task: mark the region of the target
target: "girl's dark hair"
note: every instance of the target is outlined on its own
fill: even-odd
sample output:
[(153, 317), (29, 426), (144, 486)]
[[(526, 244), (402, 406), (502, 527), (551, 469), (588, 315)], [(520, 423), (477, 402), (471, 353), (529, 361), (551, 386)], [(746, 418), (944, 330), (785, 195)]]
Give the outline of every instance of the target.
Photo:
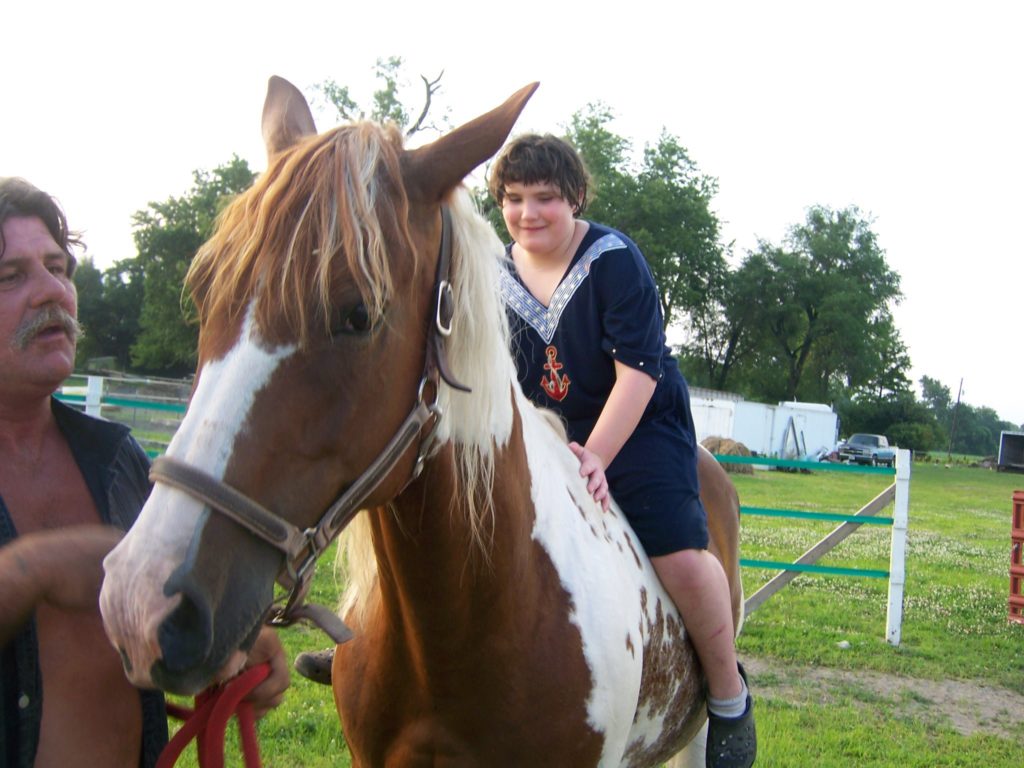
[(491, 194), (500, 207), (505, 195), (505, 187), (508, 183), (537, 184), (549, 183), (557, 187), (562, 198), (572, 206), (574, 215), (581, 215), (586, 207), (588, 200), (589, 175), (582, 160), (574, 148), (565, 140), (552, 135), (526, 134), (516, 138), (505, 147), (491, 168), (488, 186)]
[(74, 247), (85, 247), (79, 233), (69, 230), (64, 212), (54, 198), (20, 177), (0, 177), (0, 258), (2, 258), (6, 247), (2, 232), (2, 226), (9, 218), (20, 217), (35, 217), (40, 219), (44, 224), (56, 243), (69, 258), (67, 271), (69, 278), (73, 274), (77, 261), (72, 251)]

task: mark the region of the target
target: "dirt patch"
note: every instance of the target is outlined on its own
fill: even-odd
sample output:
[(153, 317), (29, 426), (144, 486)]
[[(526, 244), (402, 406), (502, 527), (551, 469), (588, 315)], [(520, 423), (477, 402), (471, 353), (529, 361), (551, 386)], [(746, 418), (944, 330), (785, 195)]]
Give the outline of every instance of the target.
[(872, 671), (854, 671), (828, 668), (791, 666), (769, 659), (743, 658), (755, 697), (816, 705), (836, 703), (862, 702), (865, 706), (881, 700), (893, 704), (905, 717), (940, 724), (947, 724), (962, 734), (986, 733), (1005, 738), (1020, 738), (1020, 715), (1024, 710), (1024, 696), (1004, 688), (982, 685), (966, 681), (946, 680), (939, 681), (905, 677)]

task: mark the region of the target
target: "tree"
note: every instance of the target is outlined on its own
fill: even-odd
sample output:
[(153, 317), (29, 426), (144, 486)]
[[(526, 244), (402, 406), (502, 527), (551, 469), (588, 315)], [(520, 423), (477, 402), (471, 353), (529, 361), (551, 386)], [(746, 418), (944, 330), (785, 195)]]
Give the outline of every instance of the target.
[(584, 161), (592, 181), (590, 192), (589, 215), (596, 219), (612, 222), (619, 212), (619, 204), (636, 193), (628, 170), (630, 145), (626, 139), (611, 132), (608, 125), (615, 117), (605, 104), (589, 104), (585, 109), (572, 114), (565, 137), (576, 149)]
[(912, 392), (907, 391), (882, 396), (862, 395), (855, 398), (843, 398), (835, 404), (843, 429), (843, 433), (847, 435), (858, 432), (886, 435), (892, 444), (917, 451), (934, 449), (937, 432), (937, 425), (933, 416), (923, 404), (916, 400)]
[(131, 363), (131, 350), (137, 340), (140, 330), (140, 314), (144, 296), (144, 278), (141, 264), (134, 259), (125, 259), (116, 263), (105, 271), (103, 276), (104, 300), (106, 307), (103, 341), (105, 355), (114, 357), (118, 370), (127, 370)]
[(888, 307), (879, 311), (876, 317), (870, 321), (870, 337), (875, 343), (865, 348), (864, 369), (855, 379), (864, 381), (864, 388), (880, 398), (888, 394), (904, 393), (910, 391), (910, 381), (907, 375), (911, 365), (908, 351), (895, 326)]
[(406, 84), (402, 78), (401, 71), (403, 63), (402, 57), (392, 56), (385, 59), (377, 59), (374, 69), (374, 76), (382, 85), (371, 95), (372, 107), (368, 110), (361, 107), (352, 96), (349, 87), (340, 85), (333, 79), (324, 80), (315, 87), (336, 110), (340, 120), (344, 122), (367, 119), (379, 122), (392, 122), (409, 136), (426, 129), (440, 130), (440, 125), (447, 125), (447, 110), (441, 115), (440, 124), (427, 122), (435, 95), (439, 92), (443, 70), (434, 80), (420, 75), (424, 90), (423, 103), (415, 120), (411, 120), (410, 113), (400, 100), (399, 94)]
[(904, 392), (910, 386), (900, 368), (910, 363), (889, 313), (889, 303), (900, 299), (899, 276), (890, 270), (868, 222), (854, 206), (837, 212), (819, 205), (809, 209), (804, 223), (792, 228), (783, 247), (762, 241), (729, 278), (736, 286), (720, 293), (724, 322), (697, 327), (698, 334), (710, 327), (716, 335), (696, 338), (709, 370), (724, 370), (726, 355), (745, 352), (746, 382), (755, 395), (768, 400), (800, 399), (825, 402), (843, 390)]
[(889, 427), (886, 433), (891, 445), (911, 450), (916, 454), (932, 450), (939, 440), (935, 426), (926, 422), (898, 422)]
[(125, 371), (130, 365), (130, 350), (136, 339), (139, 329), (139, 316), (143, 293), (142, 276), (134, 259), (122, 260), (102, 273), (95, 267), (91, 258), (86, 258), (80, 263), (74, 277), (79, 297), (79, 318), (85, 330), (85, 335), (79, 342), (76, 355), (76, 365), (80, 368), (89, 368), (89, 361), (98, 358), (112, 358), (114, 369)]
[(690, 316), (703, 312), (713, 286), (720, 285), (727, 268), (720, 239), (719, 221), (709, 206), (718, 189), (717, 180), (701, 173), (675, 137), (663, 132), (656, 144), (645, 149), (643, 166), (638, 176), (636, 193), (628, 198), (624, 207), (629, 214), (626, 229), (641, 246), (661, 291), (663, 313), (667, 324), (684, 314)]
[(755, 394), (754, 390), (748, 390), (741, 381), (743, 369), (753, 370), (747, 363), (764, 347), (763, 329), (759, 324), (757, 308), (761, 299), (767, 266), (765, 261), (751, 258), (747, 260), (742, 270), (715, 272), (715, 279), (709, 282), (703, 301), (691, 312), (688, 338), (681, 349), (680, 364), (691, 383), (723, 391), (728, 387), (745, 394)]
[(209, 172), (194, 171), (192, 188), (183, 196), (149, 204), (148, 208), (137, 212), (133, 218), (135, 228), (134, 237), (138, 254), (128, 270), (141, 278), (143, 294), (139, 323), (140, 331), (131, 351), (133, 365), (147, 371), (169, 375), (181, 375), (194, 369), (198, 337), (191, 300), (183, 294), (184, 279), (195, 252), (212, 233), (217, 216), (230, 199), (250, 186), (255, 176), (244, 159), (234, 156), (230, 162)]
[(104, 310), (102, 274), (95, 266), (92, 257), (84, 257), (79, 262), (74, 274), (74, 281), (77, 292), (78, 319), (86, 333), (79, 339), (76, 350), (76, 368), (82, 368), (88, 359), (102, 356), (102, 347), (97, 335), (97, 330), (101, 325), (99, 319)]
[(955, 403), (949, 388), (936, 379), (923, 375), (919, 381), (922, 404), (933, 417), (937, 426), (935, 438), (931, 448), (937, 451), (989, 456), (997, 453), (1000, 431), (1017, 429), (1016, 425), (1001, 419), (994, 409), (984, 406), (974, 407), (959, 399)]
[(676, 320), (702, 311), (708, 300), (709, 286), (720, 284), (727, 267), (719, 240), (719, 221), (709, 205), (717, 190), (717, 180), (702, 173), (677, 138), (663, 131), (655, 144), (645, 147), (639, 166), (630, 161), (631, 142), (608, 129), (614, 114), (605, 106), (598, 103), (574, 114), (570, 122), (567, 138), (579, 151), (593, 179), (591, 200), (587, 215), (624, 232), (634, 240), (646, 257), (659, 288), (665, 326)]
[(933, 411), (936, 415), (945, 414), (951, 409), (952, 401), (950, 388), (944, 385), (937, 380), (925, 375), (919, 381), (921, 388), (921, 398), (923, 403)]
[(846, 434), (858, 431), (885, 434), (893, 444), (916, 451), (934, 451), (944, 453), (950, 449), (956, 453), (987, 456), (996, 453), (1000, 431), (1014, 428), (1009, 422), (1001, 420), (993, 409), (985, 407), (975, 408), (961, 401), (957, 411), (956, 431), (950, 446), (950, 438), (954, 406), (950, 394), (950, 389), (937, 380), (924, 375), (920, 381), (922, 393), (921, 399), (917, 400), (912, 392), (858, 393), (854, 396), (842, 398), (836, 405)]

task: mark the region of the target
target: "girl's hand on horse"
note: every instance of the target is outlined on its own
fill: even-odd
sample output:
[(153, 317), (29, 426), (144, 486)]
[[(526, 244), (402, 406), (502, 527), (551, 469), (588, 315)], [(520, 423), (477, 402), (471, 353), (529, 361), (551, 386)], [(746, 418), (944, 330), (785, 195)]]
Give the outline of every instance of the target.
[(594, 499), (601, 504), (603, 511), (607, 512), (609, 508), (610, 498), (607, 481), (605, 476), (604, 465), (600, 457), (594, 452), (574, 441), (569, 443), (569, 447), (580, 462), (580, 476), (587, 478), (587, 489)]

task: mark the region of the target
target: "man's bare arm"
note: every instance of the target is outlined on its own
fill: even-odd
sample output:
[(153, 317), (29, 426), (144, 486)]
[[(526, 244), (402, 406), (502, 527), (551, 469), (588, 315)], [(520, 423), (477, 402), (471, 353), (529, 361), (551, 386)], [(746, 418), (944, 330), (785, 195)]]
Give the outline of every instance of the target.
[(124, 534), (117, 528), (98, 525), (82, 525), (55, 530), (30, 533), (17, 538), (0, 548), (0, 647), (4, 647), (26, 623), (38, 604), (45, 602), (66, 610), (98, 610), (98, 596), (103, 577), (102, 560)]

